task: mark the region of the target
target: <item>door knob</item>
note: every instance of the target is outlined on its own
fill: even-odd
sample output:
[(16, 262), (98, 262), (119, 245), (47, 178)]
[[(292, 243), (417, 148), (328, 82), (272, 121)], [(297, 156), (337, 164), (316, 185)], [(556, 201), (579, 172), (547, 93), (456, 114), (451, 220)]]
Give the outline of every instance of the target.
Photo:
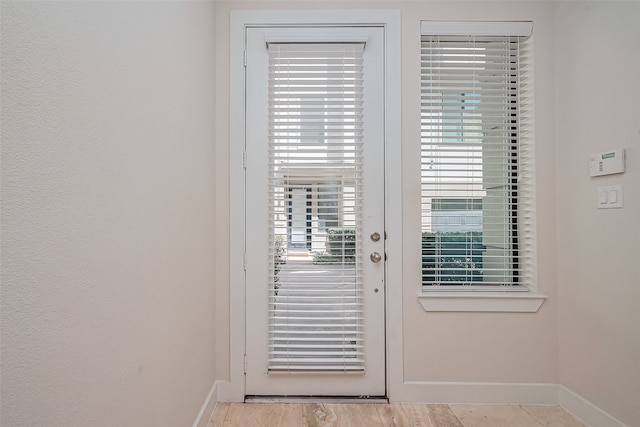
[(380, 233), (376, 232), (375, 232), (370, 235), (370, 237), (371, 241), (376, 242), (378, 242), (379, 241), (381, 237)]
[(375, 263), (376, 263), (380, 262), (382, 258), (381, 254), (377, 252), (373, 252), (370, 256), (371, 261)]

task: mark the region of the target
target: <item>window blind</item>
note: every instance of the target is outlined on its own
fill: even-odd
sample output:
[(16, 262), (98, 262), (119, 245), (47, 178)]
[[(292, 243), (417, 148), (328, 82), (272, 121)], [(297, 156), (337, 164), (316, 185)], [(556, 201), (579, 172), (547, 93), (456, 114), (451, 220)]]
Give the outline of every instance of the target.
[(269, 307), (269, 352), (268, 371), (325, 371), (360, 372), (364, 370), (362, 296), (359, 219), (362, 215), (361, 189), (363, 153), (362, 138), (363, 116), (363, 43), (269, 43), (269, 182), (271, 269)]
[[(500, 286), (531, 285), (534, 273), (534, 203), (533, 150), (531, 136), (531, 114), (530, 62), (528, 37), (483, 35), (493, 32), (474, 22), (474, 35), (440, 34), (423, 34), (430, 29), (447, 28), (442, 22), (432, 26), (423, 24), (421, 47), (421, 197), (422, 219), (422, 284), (428, 288), (444, 285), (475, 286)], [(456, 30), (464, 29), (464, 23), (455, 23)]]

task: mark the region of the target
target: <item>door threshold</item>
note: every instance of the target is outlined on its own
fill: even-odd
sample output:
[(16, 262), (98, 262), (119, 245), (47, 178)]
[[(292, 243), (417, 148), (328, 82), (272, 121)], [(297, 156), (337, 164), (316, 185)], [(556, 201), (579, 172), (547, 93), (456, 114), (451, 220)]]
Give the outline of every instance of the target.
[(337, 404), (384, 404), (388, 403), (388, 398), (381, 396), (267, 396), (247, 395), (245, 398), (245, 403), (296, 403)]

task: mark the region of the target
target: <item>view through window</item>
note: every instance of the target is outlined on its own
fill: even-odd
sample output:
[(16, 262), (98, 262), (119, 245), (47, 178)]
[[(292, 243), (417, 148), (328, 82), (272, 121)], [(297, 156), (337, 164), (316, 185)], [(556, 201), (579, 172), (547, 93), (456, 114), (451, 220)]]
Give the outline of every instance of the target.
[(527, 150), (525, 143), (526, 99), (523, 95), (523, 87), (526, 83), (523, 55), (525, 47), (522, 37), (488, 36), (423, 35), (421, 45), (421, 198), (422, 220), (422, 284), (428, 287), (447, 285), (511, 286), (521, 284), (522, 260), (521, 222), (524, 194), (521, 190), (523, 154)]

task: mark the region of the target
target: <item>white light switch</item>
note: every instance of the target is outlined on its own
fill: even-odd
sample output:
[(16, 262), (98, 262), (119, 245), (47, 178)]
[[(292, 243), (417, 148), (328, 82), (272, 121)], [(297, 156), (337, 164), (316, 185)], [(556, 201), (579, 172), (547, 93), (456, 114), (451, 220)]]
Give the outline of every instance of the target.
[(599, 204), (606, 204), (608, 200), (607, 191), (606, 191), (599, 189)]
[(623, 208), (623, 200), (622, 185), (615, 185), (613, 186), (597, 187), (597, 201), (598, 201), (597, 205), (598, 209)]

